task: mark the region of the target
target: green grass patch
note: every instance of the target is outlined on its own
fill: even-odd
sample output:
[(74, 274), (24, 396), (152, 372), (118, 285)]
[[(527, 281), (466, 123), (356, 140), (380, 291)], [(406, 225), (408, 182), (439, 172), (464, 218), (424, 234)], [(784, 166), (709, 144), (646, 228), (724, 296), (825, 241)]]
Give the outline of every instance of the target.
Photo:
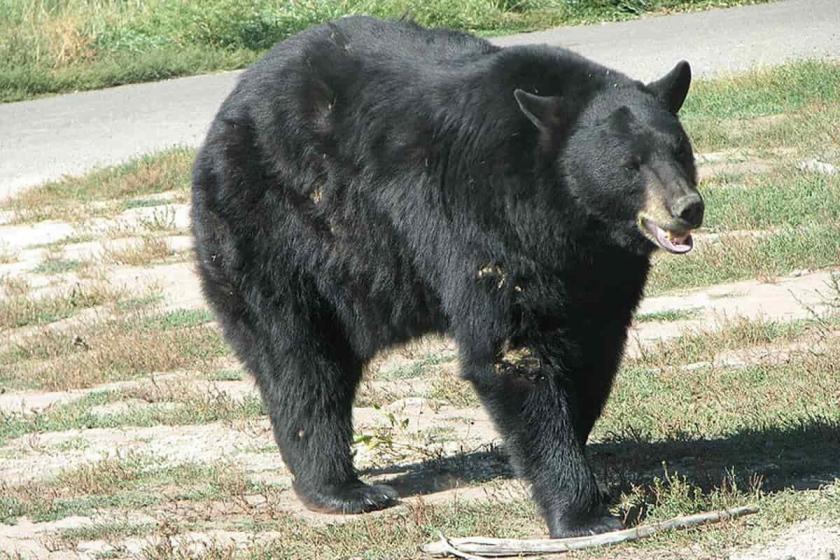
[[(44, 411), (28, 415), (0, 412), (3, 422), (0, 426), (0, 443), (28, 434), (104, 428), (114, 428), (193, 425), (224, 421), (228, 422), (261, 417), (265, 414), (259, 397), (252, 394), (240, 400), (234, 399), (222, 392), (200, 392), (195, 389), (170, 387), (162, 390), (157, 388), (140, 388), (123, 391), (95, 391), (75, 401), (52, 407)], [(97, 411), (96, 407), (118, 403), (135, 398), (141, 394), (149, 404), (140, 407), (134, 406), (110, 413)]]
[(707, 210), (703, 227), (714, 232), (740, 230), (764, 230), (778, 228), (795, 228), (803, 226), (823, 226), (840, 222), (840, 175), (832, 176), (802, 173), (791, 166), (774, 172), (749, 176), (741, 182), (721, 184), (713, 181), (703, 189)]
[(224, 369), (220, 369), (212, 372), (208, 375), (208, 379), (212, 381), (241, 381), (244, 377), (244, 372), (240, 369), (232, 369), (226, 368)]
[(840, 94), (840, 65), (831, 62), (805, 61), (751, 72), (731, 77), (696, 81), (680, 113), (681, 118), (688, 120), (705, 117), (728, 119), (733, 118), (746, 119), (794, 112), (811, 103), (822, 103), (827, 104), (835, 102)]
[[(730, 557), (750, 544), (764, 544), (779, 536), (794, 523), (802, 522), (835, 524), (838, 518), (837, 508), (840, 503), (840, 480), (828, 480), (822, 488), (793, 490), (787, 489), (770, 492), (761, 491), (761, 479), (740, 476), (732, 471), (723, 472), (712, 482), (699, 482), (691, 476), (665, 468), (653, 481), (635, 485), (623, 494), (621, 512), (633, 519), (638, 513), (652, 520), (663, 520), (690, 511), (696, 513), (741, 505), (755, 505), (759, 507), (758, 513), (736, 521), (709, 526), (701, 530), (669, 532), (620, 546), (621, 557), (646, 559), (651, 558), (688, 557), (705, 560)], [(603, 558), (603, 550), (594, 549), (569, 555), (574, 559)]]
[(204, 324), (214, 320), (214, 315), (210, 310), (204, 309), (176, 309), (163, 314), (150, 317), (142, 321), (140, 325), (142, 329), (151, 330), (158, 330), (162, 331), (187, 327), (192, 327)]
[(456, 355), (452, 353), (446, 353), (427, 356), (413, 361), (407, 365), (381, 372), (378, 377), (385, 380), (393, 380), (410, 379), (420, 377), (442, 364), (449, 363), (456, 359)]
[(150, 156), (144, 156), (126, 164), (105, 168), (77, 177), (69, 177), (26, 191), (3, 203), (2, 207), (13, 212), (15, 222), (30, 222), (51, 219), (70, 221), (77, 221), (96, 216), (112, 216), (122, 209), (125, 199), (173, 190), (188, 191), (190, 183), (190, 171), (195, 155), (195, 150), (178, 148)]
[(29, 291), (0, 300), (0, 328), (15, 328), (36, 325), (41, 325), (67, 318), (81, 310), (117, 301), (123, 293), (103, 284), (91, 285), (78, 285), (64, 292), (42, 296), (33, 296)]
[(13, 525), (20, 516), (26, 515), (36, 522), (51, 521), (73, 515), (87, 515), (95, 512), (97, 508), (116, 507), (141, 507), (157, 502), (156, 497), (137, 493), (120, 493), (142, 476), (143, 471), (149, 468), (150, 459), (140, 455), (131, 454), (117, 459), (106, 459), (95, 463), (85, 464), (75, 469), (64, 470), (47, 483), (32, 482), (16, 486), (0, 481), (3, 498), (0, 498), (0, 522)]
[(659, 342), (643, 350), (639, 357), (626, 357), (624, 363), (631, 368), (674, 368), (699, 362), (712, 361), (719, 353), (758, 346), (791, 341), (807, 336), (818, 336), (827, 328), (838, 323), (836, 318), (822, 317), (818, 319), (808, 319), (785, 322), (761, 320), (752, 320), (741, 318), (729, 321), (716, 330), (685, 330), (675, 338)]
[[(33, 248), (38, 248), (47, 249), (53, 251), (59, 251), (68, 245), (80, 243), (92, 242), (97, 240), (97, 236), (90, 232), (75, 232), (69, 236), (51, 242), (30, 246)], [(3, 204), (5, 208), (10, 208), (12, 203), (8, 201), (4, 201)]]
[(33, 272), (43, 274), (57, 274), (75, 271), (82, 267), (84, 265), (81, 261), (73, 259), (48, 259), (43, 261), (33, 269)]
[(165, 262), (168, 258), (173, 256), (174, 252), (166, 239), (146, 235), (138, 240), (132, 240), (127, 243), (121, 243), (115, 246), (106, 246), (102, 256), (104, 261), (113, 264), (131, 266), (145, 266)]
[[(799, 354), (784, 364), (760, 364), (724, 369), (709, 366), (688, 373), (675, 368), (661, 369), (654, 373), (642, 368), (628, 367), (618, 376), (614, 392), (596, 432), (600, 438), (625, 440), (632, 439), (649, 442), (707, 440), (737, 436), (747, 444), (762, 446), (761, 433), (771, 430), (780, 434), (793, 433), (812, 423), (824, 425), (831, 430), (840, 429), (840, 410), (828, 396), (840, 389), (840, 366), (831, 360), (840, 358), (840, 341), (834, 339), (821, 352)], [(796, 437), (791, 436), (787, 444), (794, 447), (797, 443)], [(825, 459), (815, 457), (814, 462)]]
[(837, 145), (838, 139), (835, 125), (840, 108), (840, 63), (825, 61), (805, 61), (755, 71), (728, 78), (720, 78), (695, 81), (680, 114), (681, 118), (695, 147), (705, 152), (729, 148), (738, 150), (807, 147), (818, 155), (827, 144)]
[(68, 545), (74, 546), (83, 541), (94, 541), (98, 540), (113, 541), (119, 539), (148, 535), (154, 532), (156, 525), (151, 523), (140, 523), (119, 520), (110, 522), (98, 522), (93, 524), (62, 530), (58, 534), (59, 541)]
[(145, 208), (165, 205), (169, 203), (169, 201), (156, 198), (141, 198), (135, 199), (126, 200), (123, 204), (123, 209)]
[(118, 302), (116, 306), (118, 310), (124, 312), (135, 311), (144, 308), (151, 307), (164, 301), (164, 296), (160, 291), (152, 290), (148, 293), (138, 297), (124, 299)]
[(635, 319), (638, 322), (668, 322), (688, 320), (696, 318), (701, 312), (700, 308), (692, 308), (688, 309), (675, 309), (636, 314)]
[(64, 452), (73, 451), (78, 451), (86, 449), (89, 447), (89, 442), (85, 438), (81, 437), (75, 437), (64, 441), (54, 447), (58, 450)]
[(547, 28), (555, 25), (629, 19), (650, 13), (756, 3), (760, 0), (557, 0), (324, 0), (316, 2), (288, 2), (281, 0), (209, 0), (200, 4), (162, 0), (142, 2), (53, 2), (18, 0), (2, 0), (0, 8), (0, 102), (25, 99), (44, 94), (89, 89), (242, 67), (252, 62), (276, 42), (317, 23), (347, 15), (366, 14), (386, 18), (408, 17), (424, 25), (449, 27), (487, 35)]
[[(168, 500), (183, 501), (229, 500), (250, 493), (270, 494), (274, 489), (264, 484), (250, 482), (236, 467), (223, 463), (207, 464), (189, 463), (160, 466), (160, 458), (134, 453), (130, 453), (64, 470), (50, 480), (13, 486), (5, 483), (0, 483), (3, 492), (0, 501), (0, 522), (13, 525), (23, 514), (38, 522), (50, 521), (74, 515), (92, 515), (104, 509), (119, 509), (133, 512)], [(116, 524), (101, 524), (81, 528), (59, 535), (67, 540), (82, 540), (86, 535), (112, 533), (122, 536), (142, 529), (134, 524), (116, 522)], [(179, 488), (175, 492), (171, 490), (173, 486)], [(170, 491), (166, 494), (161, 493), (165, 489)]]
[[(160, 315), (151, 314), (141, 310), (125, 316), (78, 325), (72, 332), (60, 331), (45, 331), (34, 334), (0, 349), (0, 384), (7, 388), (36, 388), (54, 390), (90, 387), (104, 382), (129, 379), (157, 372), (164, 372), (187, 368), (201, 368), (216, 358), (230, 354), (216, 327), (202, 322), (205, 316), (182, 312)], [(164, 330), (153, 329), (154, 325), (162, 326)]]
[(661, 254), (656, 255), (646, 291), (649, 296), (667, 291), (684, 289), (752, 278), (768, 279), (800, 269), (818, 269), (837, 265), (840, 252), (840, 227), (835, 222), (821, 225), (798, 229), (787, 229), (764, 236), (748, 236), (723, 233), (717, 240), (698, 243), (693, 252), (683, 257)]
[[(837, 224), (840, 220), (840, 177), (800, 171), (796, 165), (804, 159), (817, 158), (837, 165), (840, 160), (840, 137), (835, 129), (840, 113), (840, 64), (832, 62), (801, 62), (730, 78), (699, 81), (693, 89), (681, 114), (689, 133), (698, 149), (731, 151), (736, 162), (756, 155), (774, 163), (769, 171), (711, 178), (700, 187), (707, 204), (704, 230), (721, 234), (716, 240), (698, 236), (695, 251), (684, 258), (657, 257), (648, 288), (648, 294), (750, 278), (770, 278), (799, 269), (813, 269), (836, 265), (840, 256)], [(746, 230), (760, 230), (759, 236), (729, 234)]]

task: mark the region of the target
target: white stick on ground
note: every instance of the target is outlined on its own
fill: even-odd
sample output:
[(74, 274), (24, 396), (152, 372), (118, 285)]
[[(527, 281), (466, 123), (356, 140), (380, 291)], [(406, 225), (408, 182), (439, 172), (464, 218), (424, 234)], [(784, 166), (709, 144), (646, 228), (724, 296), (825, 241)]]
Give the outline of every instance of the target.
[(468, 560), (480, 560), (484, 558), (510, 557), (557, 553), (638, 540), (663, 531), (683, 529), (731, 519), (758, 512), (758, 507), (745, 506), (726, 510), (684, 516), (653, 524), (640, 526), (629, 529), (596, 535), (561, 539), (505, 539), (481, 537), (472, 537), (449, 539), (441, 533), (439, 541), (428, 543), (421, 548), (423, 552), (437, 556), (452, 556)]

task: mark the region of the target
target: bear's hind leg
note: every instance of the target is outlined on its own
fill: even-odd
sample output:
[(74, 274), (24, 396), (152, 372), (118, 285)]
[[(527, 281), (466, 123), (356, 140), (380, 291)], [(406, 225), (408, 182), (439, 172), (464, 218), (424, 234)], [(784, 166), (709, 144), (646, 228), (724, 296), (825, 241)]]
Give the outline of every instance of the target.
[(263, 352), (250, 352), (247, 344), (240, 352), (257, 378), (257, 382), (268, 410), (275, 438), (285, 463), (294, 476), (293, 486), (300, 500), (310, 509), (327, 513), (358, 513), (386, 508), (398, 502), (398, 494), (386, 485), (367, 485), (359, 480), (354, 469), (351, 452), (352, 434), (352, 405), (356, 387), (361, 375), (361, 365), (338, 334), (329, 332), (330, 326), (313, 327), (305, 320), (287, 315), (282, 322), (270, 330), (275, 333), (295, 333), (290, 337), (261, 345)]

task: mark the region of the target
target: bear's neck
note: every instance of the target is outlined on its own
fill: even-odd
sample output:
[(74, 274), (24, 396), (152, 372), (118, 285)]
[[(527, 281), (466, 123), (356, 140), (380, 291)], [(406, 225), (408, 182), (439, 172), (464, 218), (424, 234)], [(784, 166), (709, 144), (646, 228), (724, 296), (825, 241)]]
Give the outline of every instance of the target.
[(634, 251), (611, 234), (606, 224), (589, 215), (569, 195), (555, 192), (555, 200), (551, 208), (544, 205), (535, 213), (540, 217), (532, 221), (528, 232), (522, 232), (523, 247), (540, 269), (539, 275), (550, 283), (555, 283), (564, 295), (561, 307), (569, 311), (568, 306), (579, 307), (578, 311), (586, 315), (600, 316), (611, 321), (628, 324), (642, 297), (650, 266), (651, 251)]

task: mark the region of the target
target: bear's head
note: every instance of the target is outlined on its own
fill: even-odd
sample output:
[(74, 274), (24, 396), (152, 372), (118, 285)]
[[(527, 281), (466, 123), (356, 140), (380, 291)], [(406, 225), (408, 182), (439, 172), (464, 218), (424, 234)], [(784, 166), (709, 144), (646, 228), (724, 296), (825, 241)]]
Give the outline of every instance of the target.
[[(636, 253), (647, 254), (657, 247), (673, 253), (687, 253), (693, 246), (691, 231), (701, 226), (705, 205), (696, 187), (697, 179), (691, 144), (677, 117), (690, 86), (691, 72), (688, 63), (681, 62), (661, 79), (646, 85), (617, 76), (611, 81), (607, 72), (606, 87), (600, 87), (577, 116), (574, 123), (564, 122), (566, 100), (562, 97), (542, 97), (516, 89), (515, 96), (521, 110), (542, 132), (547, 139), (543, 146), (554, 146), (556, 184), (565, 186), (576, 204), (601, 227), (613, 242)], [(551, 138), (562, 138), (562, 142), (551, 142)]]

